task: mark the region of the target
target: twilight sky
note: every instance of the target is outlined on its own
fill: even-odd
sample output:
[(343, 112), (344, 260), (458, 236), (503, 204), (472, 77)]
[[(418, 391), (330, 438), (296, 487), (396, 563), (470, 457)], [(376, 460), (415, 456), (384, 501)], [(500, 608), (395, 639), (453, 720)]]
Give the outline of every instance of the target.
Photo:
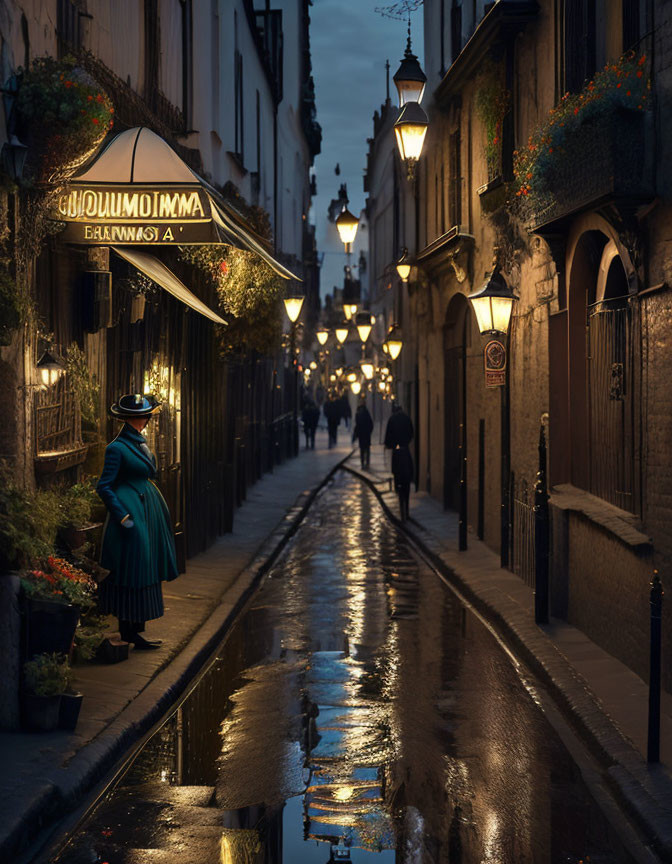
[[(373, 135), (372, 115), (385, 100), (385, 60), (390, 60), (390, 97), (396, 105), (396, 92), (392, 80), (405, 50), (407, 25), (405, 21), (393, 20), (374, 11), (376, 7), (386, 5), (385, 0), (312, 0), (310, 37), (313, 71), (316, 86), (317, 118), (323, 130), (322, 151), (315, 161), (318, 195), (312, 200), (319, 254), (325, 253), (321, 281), (321, 295), (331, 292), (333, 284), (342, 284), (344, 257), (342, 244), (335, 239), (326, 215), (329, 202), (336, 197), (340, 183), (347, 182), (351, 211), (358, 215), (365, 202), (362, 180), (366, 162), (367, 138)], [(412, 15), (413, 52), (423, 61), (422, 12), (422, 8)], [(333, 174), (337, 162), (341, 170), (340, 177)]]

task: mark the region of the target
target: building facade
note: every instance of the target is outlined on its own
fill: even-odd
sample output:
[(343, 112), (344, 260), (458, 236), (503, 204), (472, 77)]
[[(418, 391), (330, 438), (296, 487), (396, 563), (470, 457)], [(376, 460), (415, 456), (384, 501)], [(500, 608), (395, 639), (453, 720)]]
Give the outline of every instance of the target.
[[(671, 549), (667, 506), (670, 390), (661, 355), (668, 341), (669, 205), (668, 135), (670, 3), (627, 0), (617, 3), (583, 0), (481, 3), (429, 0), (424, 3), (426, 95), (429, 128), (415, 186), (418, 206), (414, 272), (408, 290), (403, 373), (408, 388), (415, 383), (408, 348), (417, 366), (418, 483), (421, 488), (467, 518), (470, 538), (482, 538), (520, 578), (534, 585), (534, 486), (539, 466), (538, 443), (542, 424), (547, 438), (551, 521), (551, 614), (571, 622), (644, 677), (648, 672), (649, 584), (654, 568), (667, 572)], [(501, 386), (486, 385), (484, 350), (490, 337), (481, 337), (467, 296), (481, 287), (496, 266), (517, 296), (508, 335), (506, 369)], [(672, 665), (668, 659), (663, 679), (672, 688)], [(664, 656), (671, 657), (668, 624)]]
[[(60, 493), (84, 478), (99, 474), (105, 443), (116, 433), (107, 409), (123, 392), (152, 392), (164, 402), (149, 443), (158, 455), (158, 479), (171, 510), (181, 556), (194, 555), (230, 528), (248, 487), (266, 470), (294, 453), (295, 376), (281, 349), (284, 291), (289, 273), (303, 280), (307, 289), (306, 316), (320, 304), (314, 234), (306, 219), (310, 207), (310, 166), (321, 145), (310, 66), (308, 0), (283, 0), (273, 7), (248, 0), (8, 0), (0, 10), (0, 70), (4, 89), (0, 144), (0, 391), (8, 419), (0, 432), (0, 458), (15, 487), (31, 495), (44, 489)], [(185, 181), (201, 210), (205, 205), (215, 240), (180, 246), (176, 239), (154, 244), (155, 234), (126, 233), (125, 245), (101, 242), (114, 228), (97, 226), (98, 241), (74, 245), (62, 239), (63, 224), (53, 219), (59, 196), (74, 175), (93, 166), (93, 188), (108, 189), (96, 200), (120, 203), (125, 195), (131, 218), (165, 185)], [(179, 188), (165, 205), (164, 238), (178, 228)], [(15, 689), (10, 679), (3, 726), (15, 724)], [(103, 205), (111, 226), (114, 203)], [(127, 151), (119, 142), (135, 136)]]

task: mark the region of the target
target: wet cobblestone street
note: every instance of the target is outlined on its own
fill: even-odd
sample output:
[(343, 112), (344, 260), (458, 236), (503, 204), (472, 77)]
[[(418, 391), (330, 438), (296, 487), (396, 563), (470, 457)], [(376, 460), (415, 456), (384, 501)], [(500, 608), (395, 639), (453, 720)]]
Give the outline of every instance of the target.
[(339, 844), (346, 861), (409, 864), (517, 864), (553, 862), (628, 862), (614, 833), (591, 798), (580, 773), (535, 699), (534, 687), (492, 634), (415, 554), (384, 516), (372, 493), (356, 480), (340, 474), (316, 501), (301, 528), (195, 688), (158, 731), (57, 856), (58, 864), (281, 864), (326, 864), (333, 844)]

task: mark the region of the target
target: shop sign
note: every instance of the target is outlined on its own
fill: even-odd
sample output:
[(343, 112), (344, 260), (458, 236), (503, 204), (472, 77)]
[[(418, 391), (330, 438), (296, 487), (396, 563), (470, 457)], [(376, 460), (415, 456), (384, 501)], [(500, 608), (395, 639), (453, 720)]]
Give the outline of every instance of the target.
[(146, 186), (138, 184), (98, 185), (73, 185), (58, 198), (52, 218), (67, 225), (59, 237), (66, 242), (91, 245), (110, 244), (170, 244), (211, 243), (216, 241), (215, 229), (212, 223), (210, 202), (206, 192), (200, 186)]
[(506, 346), (499, 340), (493, 339), (486, 344), (484, 351), (485, 380), (486, 386), (492, 387), (505, 385), (506, 381), (506, 365), (507, 361), (506, 350)]

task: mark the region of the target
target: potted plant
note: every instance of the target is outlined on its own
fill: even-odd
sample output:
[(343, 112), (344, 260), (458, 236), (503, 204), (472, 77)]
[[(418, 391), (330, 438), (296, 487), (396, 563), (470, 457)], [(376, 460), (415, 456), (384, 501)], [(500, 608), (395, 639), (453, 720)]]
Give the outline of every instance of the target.
[(58, 722), (58, 728), (67, 731), (74, 731), (76, 727), (83, 699), (83, 693), (68, 688), (61, 695), (60, 700)]
[(59, 586), (59, 578), (46, 570), (35, 569), (22, 572), (20, 581), (25, 600), (26, 654), (29, 658), (46, 653), (56, 653), (68, 655), (71, 650), (75, 630), (79, 619), (80, 611), (78, 607), (72, 604)]
[(75, 631), (80, 615), (90, 611), (95, 604), (96, 583), (88, 574), (61, 558), (48, 556), (46, 568), (25, 571), (21, 576), (21, 583), (26, 601), (26, 653), (29, 658), (37, 654), (54, 652), (70, 655)]
[(24, 664), (25, 691), (23, 697), (23, 714), (25, 727), (34, 731), (52, 731), (58, 727), (61, 698), (68, 686), (70, 678), (70, 670), (65, 655), (56, 653), (42, 653)]
[(94, 532), (101, 526), (100, 522), (92, 521), (92, 515), (94, 508), (100, 501), (91, 482), (86, 481), (72, 485), (63, 493), (60, 502), (60, 508), (62, 515), (59, 530), (59, 539), (72, 551), (80, 548), (92, 538)]

